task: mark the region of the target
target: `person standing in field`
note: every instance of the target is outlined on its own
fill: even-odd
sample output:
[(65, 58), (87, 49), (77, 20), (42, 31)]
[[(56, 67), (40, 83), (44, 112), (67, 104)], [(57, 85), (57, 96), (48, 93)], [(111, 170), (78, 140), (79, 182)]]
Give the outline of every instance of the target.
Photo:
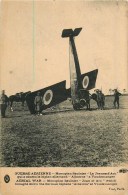
[(100, 89), (99, 91), (98, 89), (97, 94), (97, 99), (98, 109), (99, 109), (103, 110), (104, 109), (105, 101), (105, 96)]
[(102, 105), (102, 109), (104, 109), (105, 103), (105, 96), (103, 92), (101, 90), (101, 97)]
[(117, 104), (117, 106), (118, 110), (119, 108), (119, 96), (121, 95), (123, 95), (116, 90), (118, 89), (115, 89), (114, 96), (114, 102), (113, 102), (115, 109)]
[(36, 114), (41, 115), (42, 115), (41, 112), (42, 105), (43, 103), (43, 99), (41, 95), (40, 96), (40, 92), (37, 92), (37, 96), (36, 96), (34, 101)]
[(100, 109), (100, 93), (98, 89), (96, 91), (97, 98), (96, 98), (98, 109)]
[(0, 96), (0, 103), (1, 117), (4, 118), (5, 118), (5, 114), (8, 103), (8, 99), (7, 95), (6, 95), (4, 90), (2, 90), (2, 92)]

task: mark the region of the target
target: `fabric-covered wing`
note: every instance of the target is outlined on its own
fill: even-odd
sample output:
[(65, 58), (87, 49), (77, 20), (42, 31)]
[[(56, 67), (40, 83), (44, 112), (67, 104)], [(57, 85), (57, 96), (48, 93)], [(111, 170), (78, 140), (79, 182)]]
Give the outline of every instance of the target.
[[(83, 88), (82, 89), (90, 90), (94, 88), (95, 88), (96, 81), (98, 72), (98, 69), (95, 69), (95, 70), (82, 74), (81, 77), (82, 86)], [(67, 88), (66, 94), (67, 92), (67, 97), (71, 97), (71, 88), (70, 88), (68, 90)]]
[(27, 104), (31, 114), (34, 114), (35, 112), (35, 108), (34, 101), (36, 96), (39, 91), (42, 97), (43, 101), (42, 110), (44, 110), (51, 107), (64, 101), (67, 99), (66, 88), (66, 81), (61, 81), (63, 82), (60, 82), (51, 86), (45, 88), (32, 92), (31, 93), (27, 95), (26, 100)]
[(98, 69), (96, 69), (94, 70), (89, 72), (81, 75), (81, 80), (83, 88), (83, 89), (90, 90), (94, 88), (95, 88), (96, 81), (98, 72)]

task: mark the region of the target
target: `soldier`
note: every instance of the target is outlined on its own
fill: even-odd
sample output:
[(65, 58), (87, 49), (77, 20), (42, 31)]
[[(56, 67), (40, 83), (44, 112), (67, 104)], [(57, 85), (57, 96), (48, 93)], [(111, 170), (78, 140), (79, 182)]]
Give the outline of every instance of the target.
[(7, 95), (6, 95), (4, 90), (2, 90), (2, 94), (0, 96), (0, 102), (1, 116), (3, 118), (5, 118), (5, 114), (8, 103), (8, 99)]
[(116, 90), (118, 89), (113, 90), (115, 91), (114, 94), (114, 102), (113, 102), (115, 109), (116, 107), (116, 103), (117, 105), (118, 110), (119, 108), (119, 96), (121, 95), (123, 95)]
[(105, 97), (101, 90), (98, 90), (96, 91), (97, 95), (97, 101), (98, 109), (104, 110), (102, 109), (104, 109), (105, 101)]
[(100, 95), (99, 90), (96, 90), (96, 92), (97, 98), (96, 98), (98, 109), (100, 109)]
[(36, 113), (39, 115), (43, 115), (41, 113), (41, 109), (43, 102), (42, 95), (41, 97), (40, 92), (37, 92), (37, 96), (36, 96), (34, 101)]
[(100, 95), (100, 102), (101, 110), (103, 110), (105, 105), (105, 95), (101, 92), (103, 91), (99, 91)]

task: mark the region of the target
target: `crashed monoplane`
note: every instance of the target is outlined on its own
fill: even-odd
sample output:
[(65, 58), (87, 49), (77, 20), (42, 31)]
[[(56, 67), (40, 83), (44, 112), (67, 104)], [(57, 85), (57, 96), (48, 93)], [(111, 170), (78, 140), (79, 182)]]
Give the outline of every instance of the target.
[(69, 29), (64, 29), (62, 32), (62, 38), (69, 38), (70, 52), (70, 64), (69, 62), (70, 70), (70, 88), (66, 90), (66, 80), (60, 82), (42, 89), (29, 93), (26, 98), (26, 101), (31, 114), (35, 114), (36, 112), (34, 103), (34, 99), (39, 91), (42, 97), (43, 101), (42, 107), (41, 109), (42, 111), (46, 109), (54, 106), (66, 100), (67, 100), (67, 98), (71, 97), (72, 103), (74, 110), (78, 110), (86, 106), (88, 107), (90, 103), (90, 97), (89, 90), (93, 89), (95, 86), (96, 81), (98, 72), (98, 69), (82, 74), (81, 73), (80, 66), (74, 39), (77, 35), (78, 36), (82, 29), (83, 28), (76, 28), (75, 30)]

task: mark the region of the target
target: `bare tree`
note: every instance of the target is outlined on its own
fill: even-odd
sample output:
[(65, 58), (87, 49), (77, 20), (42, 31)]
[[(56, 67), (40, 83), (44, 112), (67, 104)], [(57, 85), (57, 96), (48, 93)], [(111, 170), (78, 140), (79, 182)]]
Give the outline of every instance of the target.
[(123, 93), (125, 94), (126, 93), (126, 89), (123, 89)]

